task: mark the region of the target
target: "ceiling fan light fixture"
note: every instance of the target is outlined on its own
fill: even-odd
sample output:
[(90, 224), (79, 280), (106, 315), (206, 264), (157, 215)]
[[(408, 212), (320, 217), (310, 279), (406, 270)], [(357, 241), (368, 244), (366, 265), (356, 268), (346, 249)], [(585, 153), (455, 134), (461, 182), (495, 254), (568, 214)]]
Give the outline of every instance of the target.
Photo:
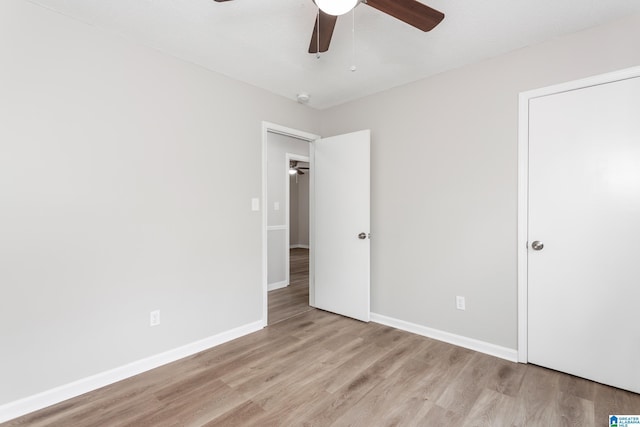
[(319, 9), (325, 13), (329, 15), (337, 16), (342, 15), (352, 10), (357, 4), (359, 0), (314, 0)]
[(297, 170), (293, 168), (289, 169), (289, 174), (291, 175), (295, 175), (297, 174)]

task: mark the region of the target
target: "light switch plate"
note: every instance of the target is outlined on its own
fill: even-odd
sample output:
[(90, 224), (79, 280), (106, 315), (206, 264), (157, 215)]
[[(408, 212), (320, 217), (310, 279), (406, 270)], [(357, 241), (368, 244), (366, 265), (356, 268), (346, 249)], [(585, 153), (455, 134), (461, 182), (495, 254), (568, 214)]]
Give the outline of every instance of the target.
[(259, 211), (260, 209), (260, 207), (259, 198), (252, 198), (251, 201), (251, 210), (254, 211)]
[(160, 324), (160, 310), (155, 310), (150, 312), (150, 326), (156, 326)]

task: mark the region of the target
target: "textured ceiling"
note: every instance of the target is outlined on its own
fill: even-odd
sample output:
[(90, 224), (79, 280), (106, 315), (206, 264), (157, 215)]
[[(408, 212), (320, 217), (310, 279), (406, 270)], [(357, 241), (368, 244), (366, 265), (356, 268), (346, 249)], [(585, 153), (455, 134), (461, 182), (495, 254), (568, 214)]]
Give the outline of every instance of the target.
[[(330, 49), (319, 58), (307, 52), (317, 10), (312, 0), (236, 0), (220, 3), (209, 0), (29, 0), (41, 5), (215, 71), (292, 99), (302, 92), (310, 94), (309, 106), (322, 109), (526, 46), (640, 12), (640, 0), (429, 0), (426, 4), (445, 13), (444, 22), (426, 34), (362, 3), (353, 12), (338, 18)], [(349, 71), (354, 64), (357, 71)], [(355, 33), (351, 32), (355, 20)]]

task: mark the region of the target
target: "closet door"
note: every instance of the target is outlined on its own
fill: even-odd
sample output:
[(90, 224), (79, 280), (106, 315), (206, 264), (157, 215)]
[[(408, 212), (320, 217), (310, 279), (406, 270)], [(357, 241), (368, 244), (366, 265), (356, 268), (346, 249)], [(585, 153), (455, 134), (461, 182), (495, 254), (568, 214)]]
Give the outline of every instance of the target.
[(528, 254), (528, 362), (640, 393), (640, 226), (640, 78), (631, 78), (532, 99), (529, 105), (529, 171)]

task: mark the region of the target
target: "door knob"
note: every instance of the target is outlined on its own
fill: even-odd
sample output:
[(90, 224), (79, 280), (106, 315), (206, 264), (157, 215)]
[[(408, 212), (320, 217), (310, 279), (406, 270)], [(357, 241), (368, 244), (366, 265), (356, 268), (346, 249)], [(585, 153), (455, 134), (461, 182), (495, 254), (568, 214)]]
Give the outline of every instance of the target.
[(367, 238), (367, 234), (363, 232), (362, 232), (358, 234), (358, 238), (362, 240)]
[(542, 250), (544, 246), (544, 244), (540, 241), (533, 241), (531, 245), (532, 249), (538, 251)]

